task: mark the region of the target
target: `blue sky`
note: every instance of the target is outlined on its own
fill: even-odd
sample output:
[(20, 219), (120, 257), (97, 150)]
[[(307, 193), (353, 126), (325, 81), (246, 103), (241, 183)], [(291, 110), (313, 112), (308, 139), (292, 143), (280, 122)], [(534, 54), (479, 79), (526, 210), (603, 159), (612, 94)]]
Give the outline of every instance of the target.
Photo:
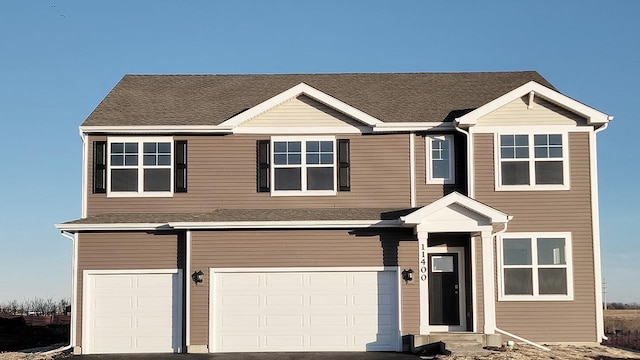
[(0, 143), (0, 228), (0, 301), (37, 297), (70, 298), (71, 243), (57, 232), (52, 224), (80, 217), (81, 145), (77, 127), (124, 74), (378, 72), (432, 72), (537, 70), (565, 94), (616, 117), (609, 128), (598, 136), (603, 269), (609, 301), (640, 302), (640, 251), (634, 227), (640, 223), (639, 162), (632, 147), (640, 130), (640, 122), (633, 108), (640, 95), (637, 86), (640, 81), (640, 1), (543, 0), (539, 1), (313, 1), (161, 1), (3, 0), (0, 5), (0, 124), (3, 134)]

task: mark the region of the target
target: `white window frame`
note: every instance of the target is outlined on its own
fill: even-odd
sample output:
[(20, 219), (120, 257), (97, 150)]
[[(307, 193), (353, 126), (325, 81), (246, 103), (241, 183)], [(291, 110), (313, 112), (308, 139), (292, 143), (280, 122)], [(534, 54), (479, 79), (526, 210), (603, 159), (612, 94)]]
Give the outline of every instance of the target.
[[(275, 136), (270, 138), (270, 187), (272, 196), (335, 196), (337, 192), (337, 142), (335, 136)], [(327, 164), (308, 166), (306, 163), (306, 141), (331, 141), (333, 144), (333, 175), (333, 190), (307, 190), (307, 167), (328, 167)], [(274, 156), (275, 142), (301, 142), (301, 165), (275, 165)], [(292, 167), (301, 168), (301, 190), (275, 190), (275, 168)]]
[[(569, 142), (568, 139), (568, 132), (565, 130), (555, 130), (551, 128), (524, 132), (520, 131), (503, 131), (494, 133), (494, 145), (495, 191), (555, 191), (570, 190)], [(529, 185), (502, 185), (502, 179), (501, 152), (500, 139), (501, 135), (524, 135), (528, 136), (529, 157), (526, 159), (515, 159), (512, 161), (527, 161), (529, 166)], [(562, 161), (563, 169), (563, 184), (535, 184), (535, 162), (536, 164), (534, 138), (535, 135), (562, 135), (562, 158), (549, 158), (553, 161)], [(544, 161), (544, 159), (538, 159), (538, 161)]]
[[(174, 188), (174, 155), (175, 157), (174, 141), (172, 137), (109, 137), (107, 140), (106, 158), (107, 156), (107, 197), (172, 197)], [(137, 166), (112, 167), (111, 162), (111, 143), (138, 143), (138, 162)], [(149, 143), (151, 142), (159, 143), (162, 142), (169, 142), (171, 149), (171, 156), (170, 165), (148, 167), (150, 166), (144, 166), (144, 143)], [(138, 191), (130, 191), (125, 192), (121, 191), (111, 191), (111, 170), (118, 168), (136, 168), (138, 172)], [(160, 169), (169, 169), (170, 173), (170, 187), (169, 191), (144, 191), (144, 170), (149, 168)]]
[[(455, 165), (454, 136), (450, 134), (446, 135), (429, 135), (425, 137), (426, 161), (426, 172), (427, 170), (426, 181), (427, 184), (455, 184)], [(433, 168), (432, 153), (434, 140), (446, 141), (449, 145), (449, 178), (437, 178), (433, 177), (434, 172)]]
[[(574, 301), (573, 276), (573, 267), (572, 238), (570, 232), (538, 232), (532, 233), (518, 232), (512, 233), (503, 233), (498, 239), (497, 247), (498, 261), (498, 301)], [(532, 265), (506, 265), (507, 268), (532, 268), (532, 277), (533, 295), (509, 295), (505, 294), (505, 290), (504, 271), (505, 267), (504, 263), (503, 242), (506, 239), (521, 239), (524, 238), (529, 238), (531, 242), (532, 260)], [(539, 265), (538, 261), (537, 238), (561, 238), (565, 239), (565, 265)], [(539, 294), (538, 268), (566, 268), (567, 284), (567, 294)]]

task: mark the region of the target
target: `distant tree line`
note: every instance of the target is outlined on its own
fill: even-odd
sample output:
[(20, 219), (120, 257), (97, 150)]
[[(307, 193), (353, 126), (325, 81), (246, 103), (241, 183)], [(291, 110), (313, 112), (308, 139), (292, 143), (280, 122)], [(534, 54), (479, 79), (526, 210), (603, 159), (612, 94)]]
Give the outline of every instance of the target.
[(0, 304), (0, 314), (21, 315), (59, 315), (65, 313), (70, 305), (70, 300), (65, 298), (55, 301), (51, 298), (44, 299), (44, 298), (35, 297), (31, 299), (24, 299), (23, 301), (11, 300)]
[(635, 310), (640, 309), (640, 303), (635, 303), (637, 302), (631, 303), (610, 302), (610, 303), (605, 304), (607, 309), (618, 310)]

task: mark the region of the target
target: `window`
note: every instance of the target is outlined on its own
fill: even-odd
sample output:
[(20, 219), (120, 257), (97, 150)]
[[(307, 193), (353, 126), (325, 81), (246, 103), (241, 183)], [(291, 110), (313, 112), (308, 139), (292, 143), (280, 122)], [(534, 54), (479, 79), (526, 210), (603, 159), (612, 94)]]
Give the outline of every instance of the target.
[(94, 180), (93, 193), (106, 193), (110, 196), (170, 196), (175, 192), (186, 192), (187, 167), (186, 162), (186, 141), (177, 141), (173, 142), (171, 138), (109, 138), (108, 141), (94, 141), (93, 174)]
[(426, 136), (427, 164), (427, 184), (451, 184), (455, 183), (455, 177), (453, 135), (442, 135), (438, 136)]
[(501, 283), (501, 289), (500, 296), (501, 300), (573, 300), (572, 283), (570, 233), (547, 233), (535, 234), (513, 233), (503, 235), (500, 243)]
[(270, 140), (257, 140), (257, 192), (270, 192), (275, 196), (300, 195), (335, 195), (337, 191), (350, 191), (350, 185), (349, 140), (325, 136), (319, 137), (275, 137)]
[(566, 143), (566, 134), (500, 134), (498, 138), (497, 154), (499, 160), (497, 166), (498, 171), (496, 178), (497, 189), (504, 190), (565, 190), (569, 189), (568, 172), (568, 167)]

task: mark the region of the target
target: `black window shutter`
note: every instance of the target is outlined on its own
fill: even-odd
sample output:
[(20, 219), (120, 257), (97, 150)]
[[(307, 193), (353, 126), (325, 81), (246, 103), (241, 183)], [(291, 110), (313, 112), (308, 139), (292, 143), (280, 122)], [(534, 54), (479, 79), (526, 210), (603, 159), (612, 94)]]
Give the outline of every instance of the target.
[(350, 144), (349, 139), (338, 139), (338, 187), (339, 191), (350, 191)]
[(270, 165), (269, 160), (270, 156), (269, 152), (270, 142), (269, 140), (257, 140), (257, 192), (270, 192)]
[(187, 140), (176, 140), (174, 146), (174, 150), (175, 154), (174, 159), (174, 192), (178, 193), (182, 193), (187, 192)]
[(93, 141), (93, 193), (106, 193), (106, 141)]

